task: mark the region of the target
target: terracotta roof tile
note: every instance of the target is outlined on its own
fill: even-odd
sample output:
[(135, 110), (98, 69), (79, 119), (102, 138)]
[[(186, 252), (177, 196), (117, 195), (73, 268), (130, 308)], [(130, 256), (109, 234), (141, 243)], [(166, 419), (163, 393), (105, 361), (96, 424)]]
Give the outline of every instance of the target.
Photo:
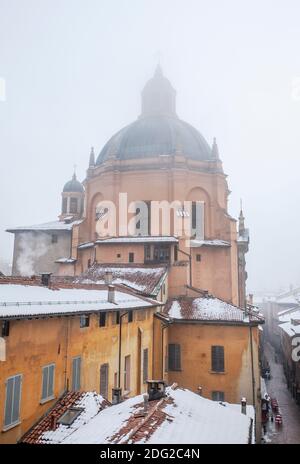
[(104, 283), (105, 276), (105, 272), (110, 270), (112, 273), (113, 284), (120, 284), (131, 288), (136, 291), (146, 295), (153, 295), (158, 293), (158, 288), (167, 272), (167, 267), (160, 265), (148, 265), (142, 264), (138, 265), (136, 264), (132, 265), (128, 264), (95, 264), (77, 278), (75, 280), (76, 283)]

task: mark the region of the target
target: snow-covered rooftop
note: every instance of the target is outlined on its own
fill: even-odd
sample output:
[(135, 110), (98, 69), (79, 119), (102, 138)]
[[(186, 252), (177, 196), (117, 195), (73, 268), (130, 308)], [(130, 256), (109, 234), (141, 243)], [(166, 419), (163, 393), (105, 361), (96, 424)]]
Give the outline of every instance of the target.
[(79, 225), (82, 221), (83, 220), (78, 220), (71, 222), (59, 221), (55, 221), (36, 225), (26, 226), (20, 226), (13, 228), (7, 229), (8, 232), (12, 232), (33, 231), (57, 231), (61, 230), (70, 231), (75, 225)]
[(284, 323), (279, 325), (279, 326), (285, 333), (291, 337), (293, 337), (296, 335), (300, 335), (300, 325), (295, 325), (291, 323), (293, 322), (286, 322)]
[[(179, 320), (201, 320), (203, 321), (208, 320), (215, 321), (238, 322), (249, 322), (249, 318), (244, 311), (239, 308), (217, 298), (211, 297), (199, 297), (195, 298), (187, 297), (182, 297), (169, 300), (163, 312), (163, 314), (172, 319)], [(253, 318), (255, 321), (256, 317), (254, 314)]]
[(59, 314), (92, 312), (114, 310), (141, 308), (150, 307), (160, 304), (154, 300), (129, 293), (123, 292), (119, 289), (115, 289), (115, 303), (108, 302), (108, 291), (104, 288), (98, 290), (94, 289), (74, 288), (50, 288), (41, 286), (8, 284), (0, 284), (0, 318), (9, 318), (37, 316), (43, 316)]
[(112, 283), (114, 284), (125, 285), (135, 290), (148, 295), (156, 295), (158, 292), (166, 276), (167, 268), (163, 266), (145, 266), (147, 265), (139, 266), (135, 265), (131, 266), (127, 265), (95, 264), (81, 275), (76, 278), (75, 282), (86, 284), (90, 283), (103, 284), (105, 283), (105, 275), (106, 271), (112, 272)]
[(190, 245), (192, 248), (203, 247), (201, 246), (218, 247), (229, 247), (231, 246), (229, 242), (227, 241), (222, 240), (218, 239), (208, 240), (202, 240), (192, 239), (194, 240), (190, 240)]
[(55, 261), (56, 263), (65, 264), (72, 264), (76, 262), (78, 260), (74, 258), (60, 258)]
[[(95, 392), (88, 392), (84, 393), (80, 392), (70, 392), (65, 395), (59, 400), (49, 414), (48, 414), (40, 420), (37, 427), (33, 427), (23, 438), (21, 442), (31, 444), (58, 444), (64, 441), (73, 433), (89, 421), (103, 409), (110, 404), (100, 395)], [(76, 419), (69, 425), (58, 423), (53, 428), (53, 421), (51, 424), (51, 417), (55, 417), (58, 419), (64, 415), (68, 410), (70, 408), (77, 408), (82, 410)]]
[[(253, 407), (247, 407), (247, 415), (241, 414), (241, 405), (231, 405), (227, 403), (219, 403), (202, 397), (188, 390), (180, 389), (173, 390), (170, 386), (167, 390), (167, 397), (163, 399), (149, 402), (149, 408), (146, 416), (142, 416), (143, 406), (143, 395), (133, 397), (117, 405), (105, 408), (94, 414), (97, 408), (91, 406), (90, 412), (83, 417), (79, 417), (69, 431), (60, 425), (55, 431), (44, 432), (40, 435), (42, 443), (83, 444), (107, 444), (111, 443), (120, 444), (124, 443), (171, 444), (246, 444), (251, 442)], [(35, 442), (38, 442), (39, 437), (35, 437)], [(38, 431), (39, 423), (35, 429)]]
[(281, 322), (288, 322), (292, 319), (296, 319), (300, 320), (300, 311), (299, 309), (295, 309), (293, 310), (288, 310), (287, 312), (285, 311), (279, 314), (278, 314), (280, 323)]

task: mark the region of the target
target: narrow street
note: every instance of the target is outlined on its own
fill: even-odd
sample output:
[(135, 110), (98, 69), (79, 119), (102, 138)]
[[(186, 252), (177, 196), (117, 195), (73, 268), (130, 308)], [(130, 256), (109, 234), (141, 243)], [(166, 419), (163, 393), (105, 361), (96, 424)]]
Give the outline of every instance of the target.
[(283, 419), (283, 424), (279, 426), (269, 420), (267, 427), (267, 432), (264, 438), (267, 444), (300, 444), (300, 408), (292, 397), (287, 387), (284, 374), (283, 367), (279, 359), (277, 364), (275, 361), (274, 350), (269, 343), (265, 348), (265, 354), (269, 362), (271, 370), (271, 379), (266, 381), (266, 385), (268, 393), (271, 398), (277, 398), (279, 409)]

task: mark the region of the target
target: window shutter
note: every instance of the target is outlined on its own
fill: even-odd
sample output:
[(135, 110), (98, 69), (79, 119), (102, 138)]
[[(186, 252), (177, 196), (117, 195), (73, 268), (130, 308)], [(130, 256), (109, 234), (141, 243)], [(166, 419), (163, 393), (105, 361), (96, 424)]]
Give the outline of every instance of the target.
[(145, 383), (148, 379), (148, 348), (143, 350), (143, 382)]
[(224, 372), (224, 347), (222, 346), (212, 346), (212, 354), (211, 352), (212, 358), (212, 371), (217, 372)]
[(48, 366), (44, 367), (43, 366), (42, 388), (42, 399), (46, 399), (48, 395), (47, 396), (48, 388), (48, 381), (49, 373)]
[(109, 368), (108, 364), (102, 364), (100, 368), (100, 394), (105, 398), (109, 397), (108, 396), (108, 368)]
[(11, 378), (7, 380), (6, 389), (6, 397), (5, 416), (5, 425), (10, 425), (12, 422), (12, 412), (13, 396), (14, 380), (15, 379)]
[(75, 389), (80, 390), (81, 384), (81, 358), (79, 358), (81, 357), (77, 358), (77, 366), (76, 375), (77, 373), (76, 380), (76, 384), (77, 388)]
[(21, 386), (21, 381), (22, 375), (18, 375), (8, 379), (6, 385), (6, 394), (5, 409), (4, 426), (8, 426), (17, 422), (18, 422), (20, 413)]
[(169, 370), (180, 370), (181, 368), (181, 348), (179, 344), (169, 344), (169, 348), (168, 353), (169, 351), (168, 361), (169, 359), (168, 366)]
[(72, 388), (74, 391), (79, 390), (80, 390), (81, 384), (81, 358), (79, 357), (75, 358), (73, 358), (72, 367)]
[(175, 347), (175, 368), (176, 370), (180, 370), (181, 368), (181, 348), (179, 344), (176, 344)]
[(19, 418), (20, 401), (21, 387), (21, 376), (19, 375), (15, 377), (14, 378), (14, 383), (12, 413), (12, 423), (18, 422)]
[(48, 388), (47, 397), (53, 396), (53, 392), (54, 378), (54, 365), (50, 365), (48, 368)]

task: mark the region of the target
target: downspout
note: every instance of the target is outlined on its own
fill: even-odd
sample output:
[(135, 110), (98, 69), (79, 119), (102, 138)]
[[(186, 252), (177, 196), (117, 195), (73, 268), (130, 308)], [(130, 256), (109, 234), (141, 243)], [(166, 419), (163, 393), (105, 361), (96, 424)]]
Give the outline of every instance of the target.
[(164, 330), (169, 326), (165, 324), (162, 324), (162, 328), (161, 345), (162, 345), (161, 348), (161, 379), (164, 380)]
[(69, 336), (69, 330), (70, 322), (70, 318), (66, 318), (66, 344), (65, 357), (64, 376), (64, 387), (65, 391), (68, 391), (69, 389), (68, 381), (67, 376), (67, 372), (68, 354)]
[(256, 434), (256, 421), (257, 423), (256, 414), (256, 400), (255, 389), (256, 391), (255, 384), (254, 361), (253, 341), (253, 337), (251, 321), (251, 310), (249, 310), (249, 328), (250, 344), (251, 364), (252, 387), (252, 393), (254, 412), (254, 429)]
[(119, 350), (118, 369), (118, 388), (121, 388), (121, 358), (122, 340), (122, 317), (126, 316), (128, 313), (129, 312), (124, 312), (126, 313), (120, 314), (119, 327)]
[(192, 258), (191, 253), (188, 253), (182, 250), (178, 247), (178, 251), (180, 252), (189, 258), (189, 284), (191, 288), (192, 286)]

